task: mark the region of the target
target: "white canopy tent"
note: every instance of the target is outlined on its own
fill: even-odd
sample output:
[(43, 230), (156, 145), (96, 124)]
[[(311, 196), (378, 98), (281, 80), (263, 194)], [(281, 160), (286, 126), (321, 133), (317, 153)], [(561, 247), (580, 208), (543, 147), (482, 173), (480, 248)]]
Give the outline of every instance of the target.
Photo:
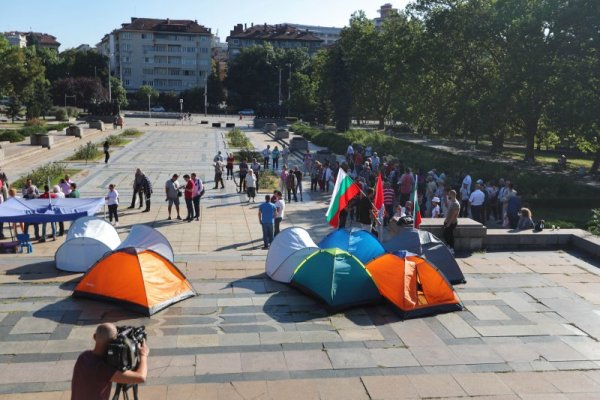
[(117, 248), (121, 242), (119, 236), (114, 227), (104, 220), (91, 216), (76, 219), (69, 229), (66, 240), (59, 248), (55, 254), (55, 260), (57, 269), (72, 272), (85, 272), (101, 258), (104, 254)]
[(307, 231), (298, 227), (292, 227), (283, 230), (276, 236), (271, 245), (267, 256), (266, 265), (266, 273), (272, 279), (280, 282), (289, 283), (296, 268), (301, 261), (313, 252), (319, 250), (318, 246), (314, 242)]
[(145, 225), (134, 225), (126, 239), (119, 245), (117, 249), (131, 248), (135, 248), (139, 250), (150, 250), (159, 254), (171, 262), (174, 262), (174, 253), (168, 239), (157, 230)]

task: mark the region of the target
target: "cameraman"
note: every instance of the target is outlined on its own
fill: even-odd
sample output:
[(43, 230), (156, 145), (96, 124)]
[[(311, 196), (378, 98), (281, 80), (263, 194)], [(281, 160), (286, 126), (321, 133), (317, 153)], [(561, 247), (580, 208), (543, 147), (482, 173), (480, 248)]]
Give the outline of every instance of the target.
[(149, 348), (144, 340), (139, 348), (140, 356), (139, 367), (135, 370), (120, 371), (108, 365), (105, 361), (106, 354), (109, 343), (117, 337), (117, 329), (115, 325), (111, 323), (105, 323), (98, 326), (94, 335), (95, 345), (93, 350), (88, 350), (80, 354), (74, 367), (71, 390), (71, 400), (102, 400), (109, 399), (112, 382), (124, 384), (136, 384), (145, 382), (147, 374), (147, 360), (149, 353)]

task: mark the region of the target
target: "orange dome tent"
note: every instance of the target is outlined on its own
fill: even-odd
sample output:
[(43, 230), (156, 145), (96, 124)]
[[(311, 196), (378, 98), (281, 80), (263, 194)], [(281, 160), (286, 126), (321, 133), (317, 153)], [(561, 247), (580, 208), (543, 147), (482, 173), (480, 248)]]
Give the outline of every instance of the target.
[(97, 262), (84, 276), (75, 289), (73, 295), (77, 297), (84, 297), (115, 302), (122, 304), (126, 307), (149, 316), (177, 302), (196, 295), (192, 285), (173, 263), (163, 256), (152, 250), (130, 247), (116, 249)]
[(404, 318), (411, 318), (427, 316), (442, 313), (462, 310), (462, 306), (458, 297), (451, 285), (437, 268), (420, 257), (412, 256), (402, 258), (392, 254), (385, 254), (368, 263), (366, 267), (376, 284), (381, 294), (398, 308)]

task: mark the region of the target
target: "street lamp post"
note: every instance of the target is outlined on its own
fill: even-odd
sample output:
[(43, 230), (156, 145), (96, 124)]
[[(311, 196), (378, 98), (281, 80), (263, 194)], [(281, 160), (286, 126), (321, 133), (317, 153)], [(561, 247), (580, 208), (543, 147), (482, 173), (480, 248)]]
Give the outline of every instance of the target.
[(112, 96), (111, 77), (111, 58), (115, 55), (112, 53), (111, 52), (108, 61), (108, 95), (109, 103), (113, 104), (112, 103)]
[(288, 117), (290, 113), (290, 109), (291, 91), (291, 87), (292, 69), (292, 65), (293, 64), (289, 63), (287, 65), (289, 69), (288, 84), (288, 94), (287, 103), (288, 107), (287, 111)]
[(204, 98), (204, 112), (205, 118), (207, 115), (207, 105), (208, 105), (207, 101), (208, 83), (208, 73), (206, 73), (205, 78)]
[(149, 116), (149, 120), (151, 120), (151, 96), (150, 94), (146, 95), (148, 96), (148, 106)]
[(183, 124), (183, 99), (180, 99), (180, 117), (182, 121), (182, 126)]
[(67, 98), (72, 98), (76, 99), (76, 95), (67, 95), (65, 92), (64, 99), (64, 106), (66, 110), (67, 104)]

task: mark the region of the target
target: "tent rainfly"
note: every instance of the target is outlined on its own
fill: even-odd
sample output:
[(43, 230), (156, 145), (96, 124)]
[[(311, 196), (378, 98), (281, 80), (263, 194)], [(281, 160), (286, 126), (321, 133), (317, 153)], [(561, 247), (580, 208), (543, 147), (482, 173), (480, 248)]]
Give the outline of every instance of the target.
[(467, 282), (457, 262), (445, 244), (438, 238), (429, 232), (412, 228), (404, 230), (392, 238), (384, 244), (385, 250), (391, 253), (396, 253), (404, 250), (425, 258), (430, 263), (434, 264), (445, 276), (449, 280), (451, 284), (462, 284)]
[(91, 216), (76, 219), (76, 221), (69, 228), (66, 240), (59, 248), (55, 255), (56, 269), (72, 272), (85, 272), (108, 252), (114, 250), (121, 242), (119, 236), (114, 227), (104, 220)]
[(365, 263), (384, 254), (385, 250), (378, 240), (370, 233), (364, 230), (353, 230), (349, 232), (343, 229), (337, 229), (326, 236), (319, 244), (320, 249), (334, 248), (338, 248), (348, 252), (354, 256), (363, 263)]
[(419, 257), (409, 256), (404, 259), (392, 254), (386, 254), (367, 264), (366, 268), (374, 279), (380, 293), (394, 305), (404, 318), (424, 317), (441, 313), (463, 310), (458, 297), (451, 285), (444, 276), (436, 267)]
[(114, 302), (132, 310), (147, 315), (151, 315), (175, 303), (196, 295), (192, 285), (178, 268), (172, 263), (173, 255), (170, 244), (164, 236), (154, 229), (144, 226), (134, 226), (126, 241), (95, 264), (84, 276), (75, 289), (73, 295), (77, 297), (84, 297)]
[(307, 257), (314, 252), (318, 250), (318, 246), (314, 242), (307, 231), (298, 227), (291, 227), (283, 230), (276, 236), (271, 245), (267, 256), (266, 265), (266, 274), (273, 280), (285, 283), (290, 283), (294, 272), (298, 265)]

